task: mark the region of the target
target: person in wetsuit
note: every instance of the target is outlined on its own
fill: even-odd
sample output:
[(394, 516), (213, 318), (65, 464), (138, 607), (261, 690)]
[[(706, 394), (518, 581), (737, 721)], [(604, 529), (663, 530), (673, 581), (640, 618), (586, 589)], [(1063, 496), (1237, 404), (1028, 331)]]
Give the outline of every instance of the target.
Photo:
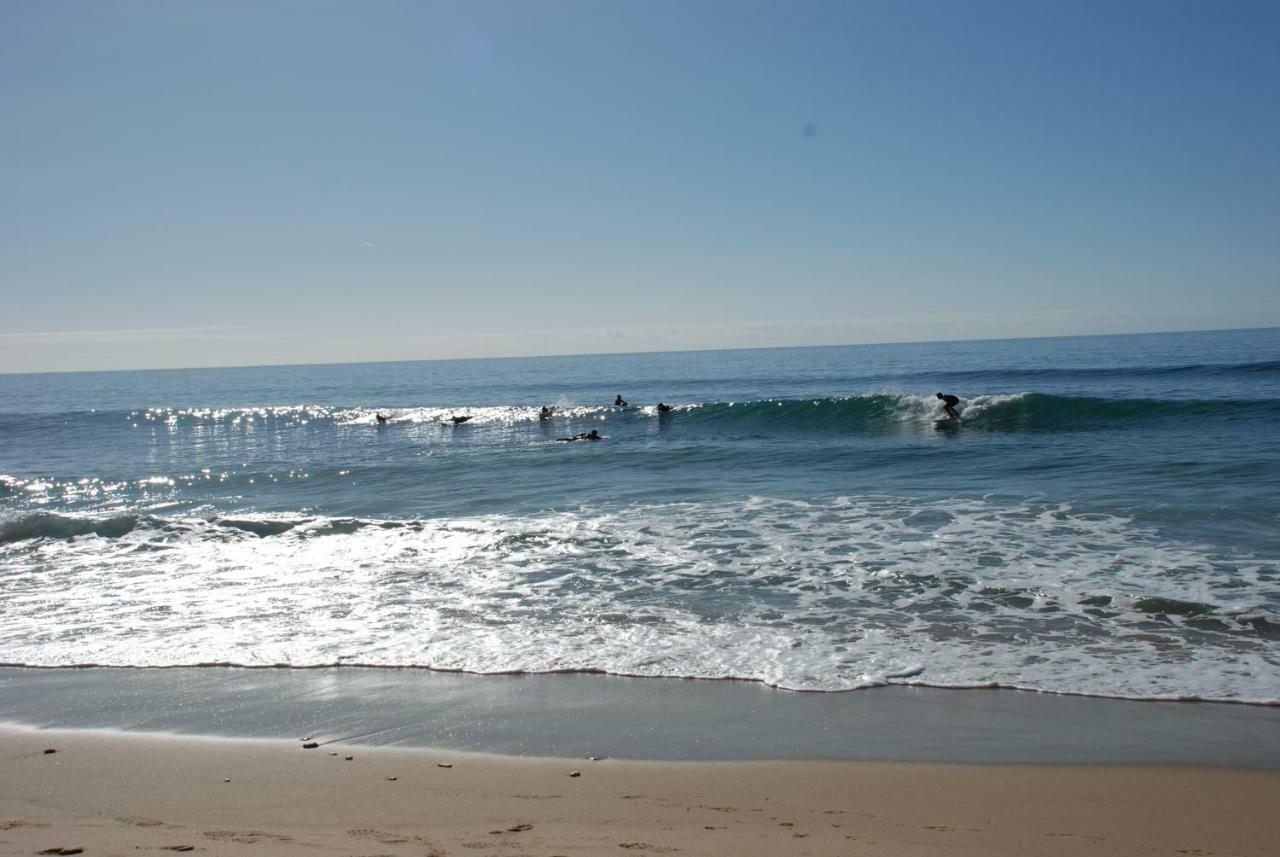
[(628, 403), (618, 394), (615, 399), (614, 406), (621, 407), (627, 407)]
[(598, 434), (598, 430), (593, 429), (590, 432), (577, 434), (571, 437), (566, 437), (556, 438), (561, 442), (572, 442), (581, 440), (594, 441), (599, 441), (605, 439)]
[(663, 402), (659, 402), (656, 407), (656, 411), (659, 413), (668, 413), (672, 411), (672, 406), (664, 403)]
[(936, 398), (943, 401), (944, 405), (944, 410), (948, 417), (952, 419), (959, 419), (959, 414), (955, 408), (959, 403), (959, 398), (953, 395), (936, 392)]

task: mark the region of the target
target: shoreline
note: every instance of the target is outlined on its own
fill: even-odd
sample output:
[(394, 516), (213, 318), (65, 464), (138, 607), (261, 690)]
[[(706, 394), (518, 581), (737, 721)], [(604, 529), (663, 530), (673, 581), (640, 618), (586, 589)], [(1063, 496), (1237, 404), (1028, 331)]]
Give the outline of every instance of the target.
[(302, 748), (298, 742), (0, 728), (0, 853), (38, 853), (135, 854), (140, 850), (209, 853), (391, 855), (677, 853), (684, 855), (988, 855), (1267, 854), (1280, 834), (1274, 802), (1280, 771), (1184, 765), (982, 765), (887, 762), (753, 761), (707, 762), (544, 759), (386, 747)]
[(995, 764), (1008, 763), (1168, 763), (1280, 769), (1280, 708), (1231, 703), (1116, 700), (996, 689), (965, 690), (891, 686), (840, 694), (780, 692), (754, 682), (647, 679), (588, 674), (480, 675), (351, 667), (304, 669), (207, 667), (147, 669), (95, 668), (55, 669), (0, 668), (0, 723), (31, 728), (90, 729), (281, 740), (304, 738), (356, 746), (420, 747), (450, 752), (481, 752), (530, 757), (724, 761), (770, 760), (889, 761)]
[(1191, 695), (1143, 696), (1127, 696), (1095, 692), (1056, 690), (995, 682), (966, 685), (935, 684), (909, 680), (918, 670), (889, 674), (882, 679), (862, 686), (833, 689), (794, 687), (773, 683), (761, 678), (730, 675), (720, 676), (688, 675), (652, 675), (592, 668), (533, 671), (516, 669), (487, 672), (457, 668), (444, 668), (414, 664), (391, 665), (351, 661), (339, 663), (303, 664), (254, 664), (223, 662), (145, 666), (103, 663), (38, 664), (0, 662), (0, 670), (61, 671), (150, 671), (219, 669), (253, 671), (365, 670), (392, 672), (421, 672), (454, 676), (533, 678), (552, 676), (593, 676), (607, 678), (678, 682), (741, 683), (785, 693), (840, 696), (888, 687), (919, 689), (931, 693), (937, 691), (1001, 691), (1060, 697), (1142, 703), (1201, 703), (1212, 705), (1280, 708), (1280, 698), (1208, 698)]

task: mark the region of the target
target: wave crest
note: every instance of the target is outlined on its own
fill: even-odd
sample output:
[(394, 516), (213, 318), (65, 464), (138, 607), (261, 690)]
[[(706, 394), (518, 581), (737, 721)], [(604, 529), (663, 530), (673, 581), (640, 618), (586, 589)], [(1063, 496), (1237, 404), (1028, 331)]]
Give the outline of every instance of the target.
[(0, 521), (0, 544), (11, 544), (22, 541), (44, 538), (55, 539), (69, 539), (86, 535), (95, 535), (106, 538), (119, 538), (133, 531), (139, 522), (139, 516), (130, 514), (99, 518), (86, 517), (42, 512)]

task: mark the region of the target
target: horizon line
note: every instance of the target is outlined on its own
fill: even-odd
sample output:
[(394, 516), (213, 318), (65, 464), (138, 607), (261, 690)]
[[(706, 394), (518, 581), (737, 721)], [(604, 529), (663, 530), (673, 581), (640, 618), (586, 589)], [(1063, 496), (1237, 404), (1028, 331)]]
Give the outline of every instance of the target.
[(417, 358), (389, 360), (319, 361), (288, 363), (270, 363), (104, 369), (61, 369), (26, 371), (0, 370), (0, 376), (133, 373), (138, 372), (170, 372), (339, 366), (384, 365), (495, 360), (558, 359), (580, 357), (608, 357), (629, 355), (665, 354), (831, 348), (897, 345), (921, 345), (945, 343), (970, 343), (1140, 336), (1150, 336), (1280, 330), (1280, 325), (1265, 325), (1256, 327), (1200, 328), (1152, 331), (1133, 331), (1106, 333), (1064, 334), (1037, 336), (985, 337), (927, 340), (890, 340), (867, 342), (825, 343), (809, 345), (785, 345), (631, 351), (453, 357)]

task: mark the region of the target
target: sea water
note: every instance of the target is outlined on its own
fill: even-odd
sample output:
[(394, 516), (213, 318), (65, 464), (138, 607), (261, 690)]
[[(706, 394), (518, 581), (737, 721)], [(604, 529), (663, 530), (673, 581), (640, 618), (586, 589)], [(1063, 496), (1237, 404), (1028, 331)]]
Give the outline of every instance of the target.
[[(32, 666), (359, 665), (487, 672), (595, 671), (623, 675), (752, 679), (790, 690), (841, 691), (893, 683), (959, 687), (1005, 686), (1071, 694), (1277, 702), (1280, 685), (1280, 329), (1246, 331), (999, 341), (315, 366), (0, 376), (0, 663)], [(959, 395), (963, 420), (955, 427), (935, 428), (939, 390)], [(596, 428), (604, 441), (558, 441)]]

